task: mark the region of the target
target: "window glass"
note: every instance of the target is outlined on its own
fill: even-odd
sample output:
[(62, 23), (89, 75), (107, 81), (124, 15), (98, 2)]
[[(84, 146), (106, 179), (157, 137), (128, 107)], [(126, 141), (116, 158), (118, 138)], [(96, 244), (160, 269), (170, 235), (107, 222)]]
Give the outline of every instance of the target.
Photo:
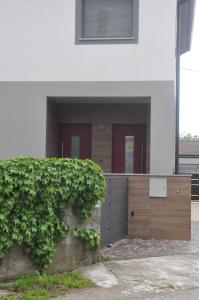
[(134, 173), (134, 136), (126, 136), (125, 139), (125, 173)]
[(71, 158), (79, 158), (80, 156), (80, 137), (78, 136), (72, 136), (71, 143)]
[(83, 26), (82, 31), (83, 37), (90, 38), (113, 38), (132, 37), (132, 27), (133, 23), (132, 20), (133, 0), (84, 0), (82, 10)]

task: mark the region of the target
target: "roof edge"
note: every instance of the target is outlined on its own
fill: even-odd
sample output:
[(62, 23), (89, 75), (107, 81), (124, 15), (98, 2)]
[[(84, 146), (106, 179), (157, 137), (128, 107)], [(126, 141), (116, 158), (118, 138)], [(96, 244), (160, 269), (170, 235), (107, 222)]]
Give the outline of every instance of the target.
[(178, 16), (179, 20), (178, 21), (179, 30), (180, 50), (180, 54), (183, 54), (191, 50), (192, 37), (194, 21), (195, 12), (196, 0), (177, 0), (178, 8)]

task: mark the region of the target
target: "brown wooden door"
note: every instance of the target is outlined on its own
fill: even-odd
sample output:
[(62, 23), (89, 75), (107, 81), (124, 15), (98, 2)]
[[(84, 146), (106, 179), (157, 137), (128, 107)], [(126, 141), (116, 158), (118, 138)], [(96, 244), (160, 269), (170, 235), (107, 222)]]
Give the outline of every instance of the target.
[(60, 156), (63, 157), (73, 158), (86, 159), (90, 159), (91, 157), (91, 125), (85, 124), (65, 124), (60, 126)]
[(146, 134), (146, 130), (145, 125), (113, 125), (113, 132), (112, 155), (112, 165), (113, 173), (145, 173), (145, 156)]

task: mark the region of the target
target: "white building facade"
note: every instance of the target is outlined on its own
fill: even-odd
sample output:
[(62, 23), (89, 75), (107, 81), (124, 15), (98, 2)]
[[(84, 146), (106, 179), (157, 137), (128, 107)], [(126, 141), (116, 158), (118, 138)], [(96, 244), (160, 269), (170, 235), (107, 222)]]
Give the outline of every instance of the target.
[[(194, 6), (194, 1), (160, 0), (43, 0), (28, 1), (0, 0), (0, 131), (0, 159), (22, 156), (51, 157), (68, 157), (89, 158), (100, 164), (105, 172), (130, 173), (173, 174), (175, 170), (176, 86), (176, 48), (179, 44), (181, 53), (189, 50)], [(177, 16), (183, 21), (177, 34)]]

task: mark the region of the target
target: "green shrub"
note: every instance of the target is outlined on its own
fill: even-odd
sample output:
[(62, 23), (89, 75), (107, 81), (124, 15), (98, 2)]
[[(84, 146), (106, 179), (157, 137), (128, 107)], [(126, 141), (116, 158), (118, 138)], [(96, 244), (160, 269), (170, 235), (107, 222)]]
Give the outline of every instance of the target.
[(88, 250), (94, 250), (98, 248), (100, 244), (100, 237), (97, 232), (93, 229), (89, 229), (76, 228), (73, 232), (74, 236), (81, 240), (85, 245)]
[(106, 182), (102, 171), (99, 166), (89, 160), (53, 159), (20, 158), (6, 161), (0, 161), (0, 263), (7, 253), (12, 249), (14, 245), (22, 245), (26, 247), (30, 258), (39, 270), (44, 270), (52, 261), (55, 248), (55, 242), (60, 239), (63, 239), (70, 230), (70, 226), (67, 222), (65, 214), (65, 209), (67, 205), (72, 207), (75, 214), (82, 219), (88, 219), (91, 215), (92, 211), (98, 202), (103, 200)]

